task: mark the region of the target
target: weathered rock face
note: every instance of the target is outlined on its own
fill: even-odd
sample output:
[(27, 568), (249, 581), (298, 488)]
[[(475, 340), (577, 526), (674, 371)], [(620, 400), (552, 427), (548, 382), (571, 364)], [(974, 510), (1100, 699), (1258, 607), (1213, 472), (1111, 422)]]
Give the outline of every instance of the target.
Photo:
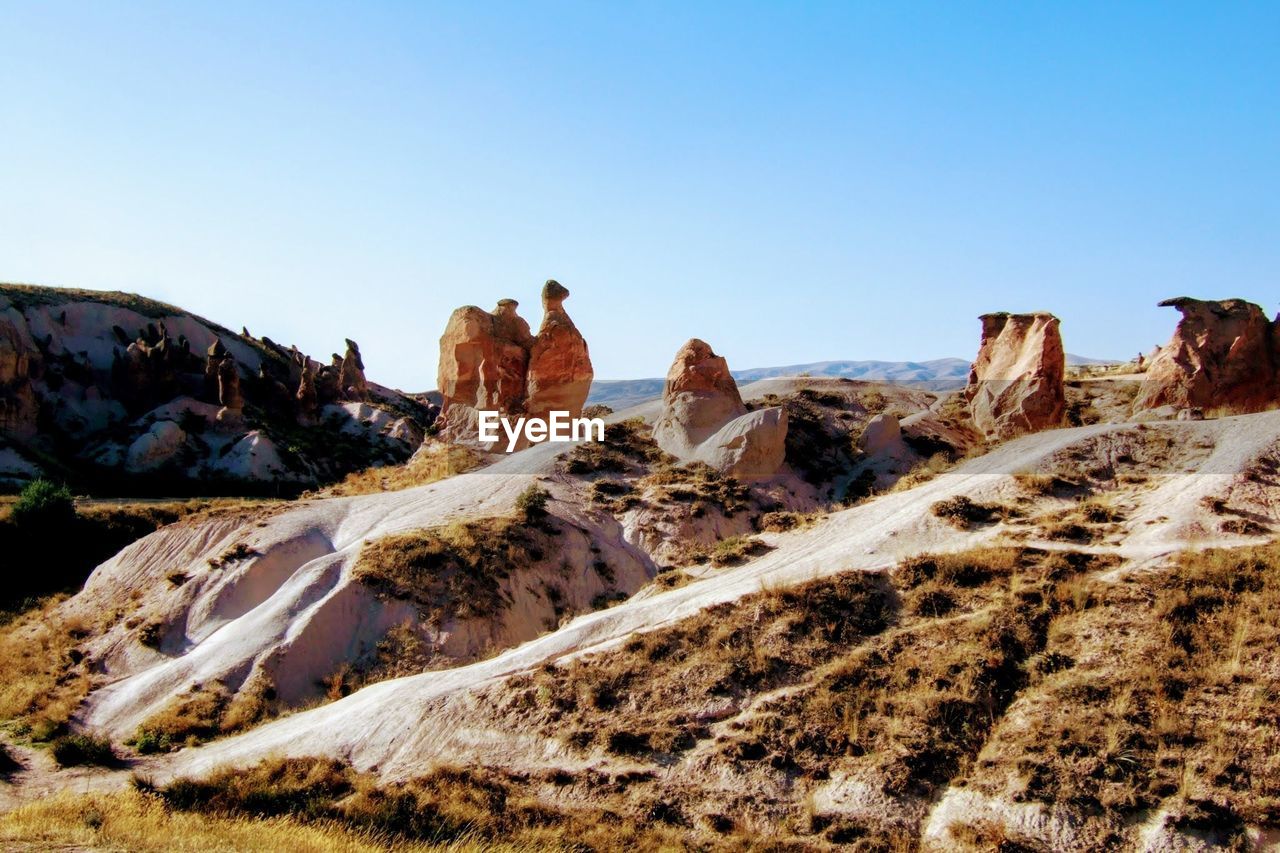
[(1240, 412), (1258, 411), (1280, 403), (1280, 332), (1258, 305), (1239, 299), (1205, 301), (1182, 297), (1160, 302), (1161, 306), (1178, 308), (1182, 315), (1169, 344), (1158, 351), (1148, 364), (1142, 389), (1134, 403), (1135, 410), (1148, 410), (1166, 406), (1178, 408), (1217, 408)]
[(545, 418), (550, 411), (568, 411), (571, 417), (579, 416), (586, 401), (594, 374), (586, 341), (563, 308), (563, 302), (570, 295), (568, 290), (553, 279), (545, 283), (542, 295), (544, 319), (530, 352), (527, 385), (526, 411), (532, 416)]
[(748, 412), (724, 358), (715, 354), (708, 343), (692, 338), (678, 351), (667, 376), (663, 397), (663, 409), (654, 425), (654, 439), (664, 451), (682, 460), (702, 461), (723, 472), (741, 479), (764, 479), (774, 475), (784, 462), (787, 421), (785, 411), (778, 407)]
[(40, 353), (21, 314), (8, 306), (7, 301), (0, 297), (0, 347), (0, 433), (27, 440), (36, 434), (39, 406), (31, 381), (34, 375), (38, 374), (40, 363)]
[(986, 437), (1002, 439), (1062, 425), (1065, 415), (1065, 356), (1057, 318), (1049, 313), (1011, 314), (1001, 312), (982, 316), (982, 337), (978, 356), (971, 369), (966, 394), (975, 425)]
[(587, 396), (593, 374), (586, 342), (562, 307), (569, 290), (550, 280), (544, 288), (543, 302), (546, 313), (538, 336), (531, 334), (529, 324), (518, 315), (516, 300), (502, 299), (491, 313), (475, 306), (465, 306), (454, 311), (441, 338), (437, 386), (441, 395), (440, 436), (450, 441), (472, 441), (476, 439), (478, 410), (498, 411), (505, 415), (530, 415), (544, 418), (552, 410), (569, 412), (571, 417), (579, 416)]
[(296, 402), (296, 414), (298, 422), (302, 425), (310, 425), (316, 422), (318, 410), (318, 396), (315, 381), (315, 375), (309, 363), (303, 367), (297, 392), (295, 396)]

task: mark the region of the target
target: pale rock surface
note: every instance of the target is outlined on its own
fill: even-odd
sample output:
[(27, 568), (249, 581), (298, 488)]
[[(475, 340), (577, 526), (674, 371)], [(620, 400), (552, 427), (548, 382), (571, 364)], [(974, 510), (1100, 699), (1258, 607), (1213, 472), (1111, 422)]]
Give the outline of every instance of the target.
[(185, 444), (188, 434), (173, 420), (159, 420), (129, 446), (125, 456), (125, 469), (131, 473), (141, 473), (154, 471), (173, 461)]
[(225, 454), (211, 461), (210, 466), (211, 470), (221, 475), (251, 480), (292, 479), (283, 461), (275, 444), (266, 434), (259, 430), (252, 430), (235, 442)]
[(741, 480), (766, 479), (776, 474), (785, 460), (785, 442), (787, 430), (787, 414), (781, 407), (772, 407), (745, 414), (732, 420), (696, 448), (693, 459), (707, 464), (723, 473)]
[(1065, 418), (1065, 356), (1057, 318), (1049, 313), (1011, 314), (1001, 312), (981, 316), (982, 336), (978, 355), (970, 372), (966, 394), (975, 426), (989, 438), (1006, 439), (1025, 433), (1062, 426)]

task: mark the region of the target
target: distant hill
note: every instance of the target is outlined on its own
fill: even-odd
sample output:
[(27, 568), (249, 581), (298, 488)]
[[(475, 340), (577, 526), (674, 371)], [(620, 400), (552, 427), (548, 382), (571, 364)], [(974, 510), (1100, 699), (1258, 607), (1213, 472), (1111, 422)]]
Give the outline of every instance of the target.
[(930, 381), (955, 379), (966, 380), (971, 362), (957, 358), (944, 358), (922, 362), (896, 362), (869, 360), (863, 361), (830, 361), (775, 367), (756, 368), (732, 372), (739, 382), (802, 375), (848, 378), (852, 379), (882, 381)]
[[(803, 375), (818, 377), (834, 377), (870, 381), (928, 383), (930, 388), (943, 389), (966, 382), (971, 362), (960, 358), (942, 358), (922, 362), (865, 360), (857, 361), (844, 360), (748, 369), (731, 372), (739, 383)], [(615, 410), (620, 410), (661, 396), (664, 380), (658, 377), (631, 380), (598, 380), (593, 383), (587, 404), (604, 404)], [(1071, 366), (1116, 363), (1111, 360), (1090, 358), (1067, 353), (1066, 362)]]

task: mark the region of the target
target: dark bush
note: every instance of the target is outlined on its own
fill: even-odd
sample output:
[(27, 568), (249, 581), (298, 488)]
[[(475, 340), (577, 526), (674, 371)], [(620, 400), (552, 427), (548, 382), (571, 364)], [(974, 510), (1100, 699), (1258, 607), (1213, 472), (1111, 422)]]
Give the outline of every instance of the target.
[(63, 767), (86, 765), (108, 766), (116, 762), (117, 758), (109, 740), (84, 734), (72, 734), (56, 738), (51, 745), (51, 752), (56, 762)]

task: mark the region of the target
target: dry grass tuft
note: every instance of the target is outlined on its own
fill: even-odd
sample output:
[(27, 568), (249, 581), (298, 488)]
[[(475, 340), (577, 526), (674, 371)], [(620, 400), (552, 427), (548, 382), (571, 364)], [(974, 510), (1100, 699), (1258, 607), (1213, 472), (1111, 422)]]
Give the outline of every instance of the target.
[(472, 450), (458, 445), (442, 443), (430, 447), (428, 452), (417, 452), (406, 464), (369, 468), (349, 474), (340, 482), (318, 492), (318, 496), (348, 496), (372, 494), (401, 490), (430, 484), (473, 469), (481, 464), (479, 454)]
[(178, 814), (195, 812), (233, 819), (279, 820), (286, 815), (299, 823), (290, 825), (331, 829), (340, 825), (356, 839), (375, 839), (395, 849), (420, 849), (415, 843), (426, 841), (445, 846), (436, 849), (488, 850), (679, 849), (687, 835), (679, 825), (672, 825), (671, 814), (633, 806), (633, 816), (598, 808), (570, 809), (549, 806), (531, 790), (533, 780), (487, 769), (442, 767), (407, 783), (379, 786), (374, 779), (330, 758), (269, 759), (245, 771), (222, 770), (202, 779), (180, 779), (158, 790), (142, 782), (140, 788)]
[(606, 425), (604, 442), (583, 442), (574, 447), (558, 464), (565, 473), (576, 475), (588, 475), (600, 473), (633, 473), (647, 470), (656, 465), (670, 464), (673, 460), (659, 448), (652, 438), (651, 429), (641, 418), (634, 418)]
[[(275, 850), (302, 853), (379, 853), (388, 849), (384, 838), (373, 832), (349, 830), (333, 822), (315, 822), (305, 825), (293, 819), (184, 813), (169, 808), (159, 796), (133, 792), (114, 794), (77, 795), (65, 792), (18, 807), (0, 817), (0, 846), (10, 849), (127, 850), (139, 853), (202, 853), (206, 851)], [(455, 844), (400, 843), (396, 849), (413, 853), (433, 851), (465, 851), (491, 848), (463, 839)]]
[(19, 734), (29, 734), (37, 740), (46, 740), (64, 731), (68, 720), (88, 693), (90, 679), (79, 644), (90, 632), (90, 626), (68, 620), (59, 613), (60, 597), (54, 597), (14, 619), (0, 629), (0, 719), (17, 719), (20, 724)]

